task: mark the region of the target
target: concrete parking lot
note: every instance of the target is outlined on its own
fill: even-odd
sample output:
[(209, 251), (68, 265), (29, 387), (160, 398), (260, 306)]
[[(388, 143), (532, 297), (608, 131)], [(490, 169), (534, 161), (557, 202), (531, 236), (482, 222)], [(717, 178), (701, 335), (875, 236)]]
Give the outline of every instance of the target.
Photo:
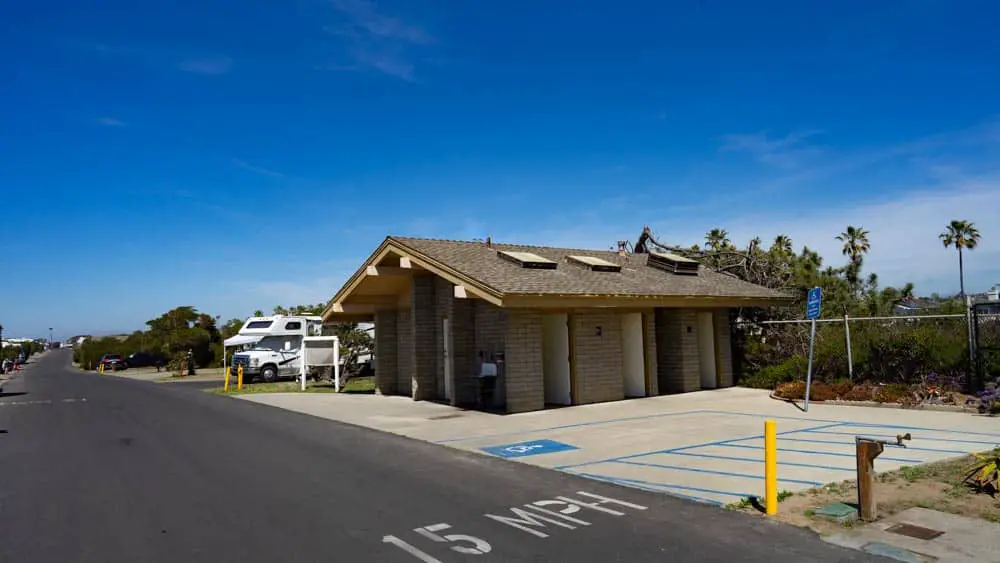
[(1000, 419), (954, 412), (814, 404), (804, 413), (795, 405), (770, 399), (765, 391), (736, 388), (718, 390), (558, 409), (515, 415), (493, 415), (397, 397), (280, 394), (243, 396), (248, 400), (392, 432), (453, 447), (567, 472), (602, 481), (673, 494), (712, 504), (723, 504), (763, 494), (763, 428), (766, 418), (777, 421), (779, 489), (794, 491), (855, 477), (854, 437), (858, 435), (894, 439), (897, 433), (912, 433), (906, 448), (888, 447), (876, 461), (876, 471), (886, 471), (989, 449), (1000, 444)]

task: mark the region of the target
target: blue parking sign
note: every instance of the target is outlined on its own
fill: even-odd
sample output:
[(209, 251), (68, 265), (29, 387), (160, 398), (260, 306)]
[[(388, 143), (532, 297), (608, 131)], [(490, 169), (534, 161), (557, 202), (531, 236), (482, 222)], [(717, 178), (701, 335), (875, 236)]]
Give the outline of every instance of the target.
[(807, 299), (806, 318), (811, 320), (819, 317), (820, 313), (822, 297), (822, 291), (821, 287), (813, 287), (808, 292)]

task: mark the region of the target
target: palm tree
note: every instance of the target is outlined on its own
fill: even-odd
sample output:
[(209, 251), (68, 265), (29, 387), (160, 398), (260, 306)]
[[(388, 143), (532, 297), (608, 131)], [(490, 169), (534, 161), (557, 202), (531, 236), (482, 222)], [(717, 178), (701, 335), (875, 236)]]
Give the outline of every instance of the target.
[(727, 246), (731, 244), (731, 242), (728, 238), (728, 232), (724, 229), (718, 228), (714, 228), (707, 233), (705, 239), (708, 247), (717, 253)]
[(946, 249), (951, 245), (957, 249), (959, 257), (960, 283), (960, 294), (963, 300), (965, 299), (964, 278), (963, 249), (973, 250), (977, 245), (980, 239), (980, 234), (972, 222), (961, 220), (952, 220), (947, 226), (945, 231), (938, 236)]
[(258, 317), (263, 317), (264, 315), (263, 311), (262, 311), (258, 309), (254, 311), (253, 316)]
[(778, 234), (775, 238), (772, 244), (772, 249), (775, 249), (785, 253), (792, 253), (792, 242), (791, 238), (783, 234)]
[(849, 225), (844, 232), (835, 238), (843, 243), (843, 254), (849, 258), (849, 265), (846, 271), (846, 275), (849, 282), (853, 288), (857, 289), (860, 282), (860, 273), (863, 261), (863, 257), (870, 249), (870, 243), (868, 239), (869, 232), (862, 227), (857, 227)]

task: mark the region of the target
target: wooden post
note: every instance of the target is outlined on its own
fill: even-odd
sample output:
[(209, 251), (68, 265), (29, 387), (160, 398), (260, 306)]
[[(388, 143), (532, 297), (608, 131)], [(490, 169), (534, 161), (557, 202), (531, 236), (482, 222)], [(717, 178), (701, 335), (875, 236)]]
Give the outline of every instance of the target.
[(877, 508), (874, 493), (874, 460), (884, 451), (884, 443), (856, 436), (856, 446), (859, 516), (862, 521), (871, 522), (877, 519)]

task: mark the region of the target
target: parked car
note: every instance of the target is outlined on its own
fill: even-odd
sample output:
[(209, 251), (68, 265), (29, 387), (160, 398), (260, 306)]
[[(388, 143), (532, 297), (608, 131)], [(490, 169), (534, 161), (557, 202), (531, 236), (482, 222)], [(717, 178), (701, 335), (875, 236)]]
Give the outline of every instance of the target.
[(103, 364), (105, 372), (110, 369), (116, 371), (126, 369), (126, 365), (123, 360), (121, 354), (104, 354), (98, 362), (98, 370)]
[(160, 355), (142, 351), (139, 351), (128, 356), (125, 361), (126, 365), (131, 368), (148, 367), (164, 367), (167, 363), (167, 358)]

